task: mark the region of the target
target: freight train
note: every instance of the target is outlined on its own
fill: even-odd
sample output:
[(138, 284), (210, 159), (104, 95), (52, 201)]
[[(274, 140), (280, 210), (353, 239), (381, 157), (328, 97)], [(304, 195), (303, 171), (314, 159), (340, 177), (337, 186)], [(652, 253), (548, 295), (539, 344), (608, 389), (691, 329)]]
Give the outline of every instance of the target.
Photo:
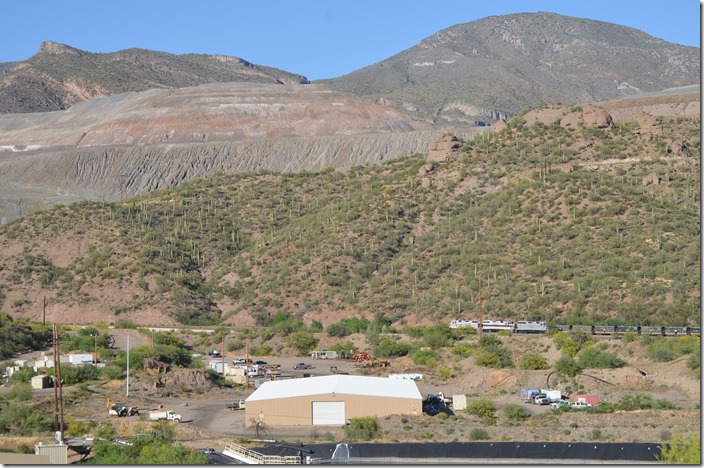
[[(629, 332), (640, 335), (659, 336), (678, 336), (691, 335), (700, 336), (700, 327), (667, 327), (645, 326), (612, 326), (590, 325), (553, 325), (558, 331), (581, 332), (592, 335), (619, 335)], [(495, 333), (506, 329), (512, 333), (533, 334), (542, 334), (547, 332), (548, 326), (546, 321), (519, 321), (515, 322), (508, 320), (482, 320), (482, 332)], [(452, 320), (449, 325), (450, 328), (456, 328), (471, 327), (479, 331), (479, 320)]]

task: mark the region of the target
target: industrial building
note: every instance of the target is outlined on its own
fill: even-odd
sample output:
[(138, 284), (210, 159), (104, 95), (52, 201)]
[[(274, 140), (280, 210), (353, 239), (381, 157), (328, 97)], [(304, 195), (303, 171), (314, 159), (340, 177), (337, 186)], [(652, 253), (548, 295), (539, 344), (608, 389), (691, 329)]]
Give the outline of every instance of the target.
[(422, 415), (422, 398), (415, 381), (374, 377), (341, 375), (330, 376), (314, 377), (265, 382), (245, 400), (245, 422), (248, 427), (259, 421), (271, 426), (343, 425), (352, 418), (367, 416), (384, 416), (393, 414)]

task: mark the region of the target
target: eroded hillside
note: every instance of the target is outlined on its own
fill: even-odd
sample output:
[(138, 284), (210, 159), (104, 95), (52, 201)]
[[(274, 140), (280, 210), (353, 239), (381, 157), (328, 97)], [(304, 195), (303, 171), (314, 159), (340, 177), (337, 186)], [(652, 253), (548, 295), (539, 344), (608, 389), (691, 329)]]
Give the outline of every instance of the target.
[(432, 163), (419, 154), (371, 167), (356, 166), (343, 173), (330, 170), (281, 174), (219, 175), (115, 203), (81, 203), (34, 214), (1, 228), (0, 279), (4, 309), (14, 315), (38, 319), (45, 294), (52, 319), (67, 322), (109, 321), (125, 317), (139, 323), (208, 323), (255, 324), (282, 310), (326, 324), (351, 315), (371, 316), (380, 311), (395, 320), (429, 323), (460, 315), (476, 316), (480, 303), (491, 317), (605, 321), (612, 318), (629, 323), (683, 325), (699, 321), (699, 191), (700, 151), (698, 119), (659, 119), (660, 132), (635, 122), (619, 122), (610, 127), (525, 124), (517, 117), (503, 131), (467, 140), (455, 160)]

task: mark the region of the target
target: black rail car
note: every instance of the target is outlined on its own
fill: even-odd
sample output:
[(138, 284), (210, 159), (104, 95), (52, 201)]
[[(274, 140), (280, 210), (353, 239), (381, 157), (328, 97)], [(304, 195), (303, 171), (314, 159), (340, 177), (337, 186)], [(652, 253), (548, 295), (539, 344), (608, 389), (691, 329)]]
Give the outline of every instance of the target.
[(571, 330), (573, 332), (580, 332), (588, 334), (594, 334), (594, 326), (582, 325), (572, 325)]
[(689, 327), (688, 329), (688, 333), (689, 335), (693, 335), (700, 336), (700, 327)]
[(664, 333), (664, 327), (646, 326), (641, 326), (640, 329), (640, 335), (658, 336), (662, 336)]
[(665, 336), (682, 336), (687, 334), (687, 327), (664, 327), (664, 331), (663, 332)]
[(616, 326), (593, 326), (593, 334), (600, 335), (611, 335), (615, 334), (616, 330)]
[(559, 331), (564, 331), (568, 332), (571, 330), (572, 326), (570, 325), (555, 325), (555, 328)]
[(628, 332), (635, 333), (639, 333), (639, 327), (637, 326), (616, 326), (616, 333), (621, 334)]

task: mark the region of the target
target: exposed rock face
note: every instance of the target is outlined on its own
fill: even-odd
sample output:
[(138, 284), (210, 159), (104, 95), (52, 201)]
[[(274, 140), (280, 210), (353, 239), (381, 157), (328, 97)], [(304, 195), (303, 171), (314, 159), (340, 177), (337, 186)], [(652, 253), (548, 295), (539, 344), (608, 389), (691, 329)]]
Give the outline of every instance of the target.
[(607, 128), (612, 126), (613, 120), (609, 113), (604, 109), (600, 107), (592, 105), (586, 105), (576, 109), (563, 106), (555, 106), (553, 105), (530, 111), (524, 115), (527, 126), (533, 126), (537, 121), (545, 125), (550, 125), (556, 122), (564, 128), (575, 128), (581, 125), (592, 126), (596, 126), (600, 128)]
[(456, 136), (446, 133), (444, 133), (430, 143), (428, 150), (428, 160), (434, 162), (444, 162), (456, 159), (459, 156), (462, 143)]
[[(397, 133), (346, 135), (300, 138), (282, 138), (234, 142), (119, 146), (59, 150), (39, 153), (38, 150), (19, 153), (7, 152), (5, 157), (0, 157), (0, 219), (7, 223), (37, 209), (80, 201), (115, 200), (121, 197), (143, 194), (156, 189), (176, 186), (186, 180), (213, 175), (218, 172), (229, 174), (262, 170), (278, 172), (295, 172), (301, 170), (321, 170), (327, 167), (344, 170), (354, 166), (381, 162), (408, 155), (426, 152), (430, 142), (438, 135), (434, 130)], [(470, 139), (475, 132), (469, 130), (461, 137)]]
[(663, 127), (661, 122), (654, 116), (644, 111), (640, 111), (636, 116), (636, 122), (638, 123), (641, 134), (646, 134), (661, 135), (663, 132)]
[(642, 185), (646, 186), (651, 185), (658, 185), (661, 183), (661, 179), (657, 174), (653, 172), (654, 173), (650, 173), (644, 177), (643, 177), (642, 181)]
[(560, 125), (565, 128), (575, 127), (581, 123), (586, 126), (595, 126), (599, 128), (607, 128), (612, 126), (613, 122), (612, 118), (606, 110), (592, 105), (584, 105), (581, 111), (571, 112), (563, 116), (560, 120)]
[(492, 126), (492, 131), (496, 133), (498, 133), (502, 131), (506, 128), (507, 128), (507, 124), (506, 120), (502, 119), (500, 119), (493, 125)]

